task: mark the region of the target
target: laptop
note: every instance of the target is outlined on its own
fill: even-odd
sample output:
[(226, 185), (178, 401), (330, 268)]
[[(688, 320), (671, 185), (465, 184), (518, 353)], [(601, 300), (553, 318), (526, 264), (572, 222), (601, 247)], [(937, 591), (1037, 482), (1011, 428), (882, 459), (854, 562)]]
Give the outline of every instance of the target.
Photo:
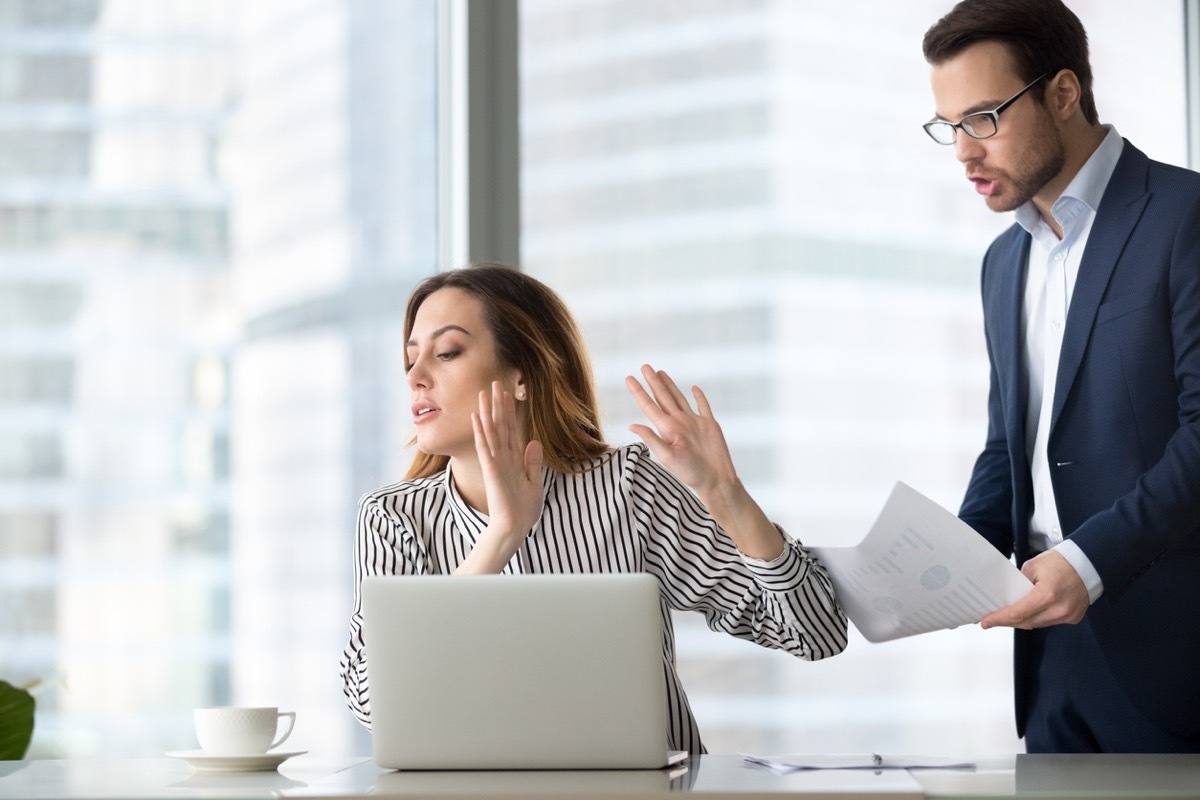
[(685, 760), (688, 754), (666, 748), (667, 717), (658, 584), (653, 575), (635, 574), (439, 576), (370, 576), (361, 586), (375, 762), (382, 768), (399, 770), (659, 769)]

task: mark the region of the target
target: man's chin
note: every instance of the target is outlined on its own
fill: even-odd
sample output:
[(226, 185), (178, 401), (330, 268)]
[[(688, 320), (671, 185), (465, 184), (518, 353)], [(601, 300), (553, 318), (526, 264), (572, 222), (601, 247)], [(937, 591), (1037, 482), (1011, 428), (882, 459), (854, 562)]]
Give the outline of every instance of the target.
[(1024, 201), (1005, 194), (994, 194), (985, 197), (985, 202), (989, 209), (994, 212), (1001, 213), (1013, 211), (1022, 205)]

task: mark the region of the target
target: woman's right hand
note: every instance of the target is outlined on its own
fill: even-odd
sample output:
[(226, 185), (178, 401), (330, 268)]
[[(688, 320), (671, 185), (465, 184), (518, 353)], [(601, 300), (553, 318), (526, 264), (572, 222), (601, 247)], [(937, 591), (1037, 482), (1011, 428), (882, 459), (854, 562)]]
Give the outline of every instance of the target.
[(493, 382), (490, 393), (482, 390), (479, 395), (479, 412), (472, 414), (475, 446), (485, 488), (489, 521), (472, 551), (456, 572), (497, 573), (509, 562), (541, 515), (544, 502), (544, 491), (542, 475), (543, 453), (541, 443), (536, 440), (524, 442), (517, 420), (515, 402), (511, 394), (503, 389), (499, 382)]

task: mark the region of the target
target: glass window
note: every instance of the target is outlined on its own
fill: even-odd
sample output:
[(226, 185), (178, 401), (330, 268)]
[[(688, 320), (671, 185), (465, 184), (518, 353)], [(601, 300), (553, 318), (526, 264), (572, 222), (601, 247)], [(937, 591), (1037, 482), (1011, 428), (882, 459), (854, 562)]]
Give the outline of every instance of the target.
[(12, 28), (34, 30), (45, 28), (57, 31), (85, 30), (94, 24), (102, 0), (57, 0), (50, 2), (43, 0), (0, 0), (0, 29)]
[(6, 53), (0, 56), (0, 100), (7, 102), (44, 103), (79, 103), (87, 101), (91, 87), (91, 62), (89, 56), (72, 53), (46, 54), (34, 51)]
[(274, 704), (298, 711), (295, 747), (328, 754), (369, 752), (366, 734), (345, 707), (336, 671), (349, 619), (353, 528), (358, 495), (399, 476), (406, 430), (399, 326), (404, 299), (415, 280), (436, 270), (435, 4), (420, 0), (385, 3), (199, 0), (147, 3), (142, 0), (0, 0), (0, 103), (0, 397), (0, 678), (18, 683), (44, 678), (32, 757), (159, 756), (164, 750), (194, 748), (191, 708), (224, 703)]
[[(978, 293), (978, 266), (989, 240), (1012, 221), (992, 213), (970, 192), (952, 153), (931, 143), (920, 128), (934, 105), (920, 45), (925, 30), (952, 6), (950, 2), (795, 3), (788, 0), (724, 0), (644, 3), (637, 0), (523, 0), (521, 5), (522, 257), (524, 267), (562, 291), (582, 322), (596, 362), (609, 439), (628, 442), (627, 425), (639, 415), (621, 381), (647, 361), (708, 392), (746, 484), (773, 518), (807, 544), (854, 544), (864, 535), (896, 480), (902, 480), (956, 510), (984, 436), (987, 376)], [(845, 655), (810, 665), (706, 631), (697, 614), (679, 619), (679, 664), (710, 751), (943, 751), (1008, 752), (1021, 749), (1012, 724), (1010, 635), (973, 627), (875, 646), (855, 635)], [(1117, 4), (1070, 2), (1090, 31), (1101, 116), (1154, 157), (1183, 165), (1186, 155), (1180, 2), (1159, 0), (1131, 15)]]
[[(436, 4), (423, 0), (254, 0), (0, 0), (0, 377), (0, 678), (18, 683), (44, 678), (33, 757), (149, 756), (192, 747), (191, 707), (225, 703), (273, 703), (300, 713), (291, 745), (326, 755), (370, 752), (366, 734), (345, 707), (336, 673), (350, 609), (352, 534), (358, 496), (401, 477), (408, 459), (401, 333), (402, 304), (415, 281), (444, 266), (437, 250)], [(919, 130), (932, 105), (918, 40), (950, 2), (841, 4), (756, 0), (524, 0), (521, 5), (523, 266), (562, 290), (584, 324), (596, 360), (608, 433), (617, 442), (636, 413), (620, 381), (646, 360), (707, 388), (754, 494), (787, 529), (816, 544), (856, 541), (898, 477), (954, 508), (982, 436), (986, 382), (976, 293), (977, 260), (1003, 222), (974, 201), (953, 161)], [(1012, 750), (1006, 637), (968, 629), (875, 647), (856, 640), (847, 654), (814, 666), (728, 640), (680, 619), (680, 664), (711, 750)], [(1156, 0), (1132, 15), (1119, 4), (1077, 1), (1095, 47), (1100, 111), (1148, 153), (1182, 164), (1184, 145), (1179, 3)], [(843, 124), (867, 108), (882, 116), (886, 130)]]

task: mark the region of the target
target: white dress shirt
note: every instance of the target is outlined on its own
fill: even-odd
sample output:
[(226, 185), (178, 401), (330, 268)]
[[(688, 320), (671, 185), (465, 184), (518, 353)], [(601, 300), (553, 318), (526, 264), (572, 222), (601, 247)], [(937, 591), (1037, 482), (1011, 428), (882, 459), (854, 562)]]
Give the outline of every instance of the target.
[(1100, 201), (1125, 144), (1113, 126), (1105, 126), (1107, 135), (1050, 209), (1063, 234), (1061, 241), (1030, 200), (1015, 211), (1016, 220), (1032, 237), (1026, 276), (1022, 323), (1025, 336), (1024, 365), (1028, 382), (1026, 421), (1026, 451), (1032, 478), (1034, 501), (1029, 538), (1032, 551), (1054, 549), (1070, 562), (1086, 585), (1092, 603), (1103, 593), (1102, 581), (1088, 557), (1062, 531), (1053, 490), (1047, 445), (1065, 324), (1081, 261)]
[[(668, 748), (703, 753), (699, 732), (676, 669), (671, 609), (703, 612), (710, 628), (812, 661), (835, 654), (847, 646), (847, 621), (836, 601), (828, 573), (798, 543), (785, 535), (785, 552), (771, 563), (743, 556), (686, 486), (652, 458), (644, 444), (618, 447), (587, 471), (571, 475), (544, 470), (545, 499), (541, 516), (503, 573), (576, 573), (649, 572), (658, 578), (661, 589), (662, 641), (668, 701)], [(359, 587), (364, 576), (379, 574), (451, 574), (468, 555), (488, 520), (461, 499), (447, 469), (428, 478), (406, 481), (371, 492), (360, 501), (355, 547), (355, 592), (349, 639), (340, 665), (348, 704), (363, 724), (370, 725), (370, 699)]]

